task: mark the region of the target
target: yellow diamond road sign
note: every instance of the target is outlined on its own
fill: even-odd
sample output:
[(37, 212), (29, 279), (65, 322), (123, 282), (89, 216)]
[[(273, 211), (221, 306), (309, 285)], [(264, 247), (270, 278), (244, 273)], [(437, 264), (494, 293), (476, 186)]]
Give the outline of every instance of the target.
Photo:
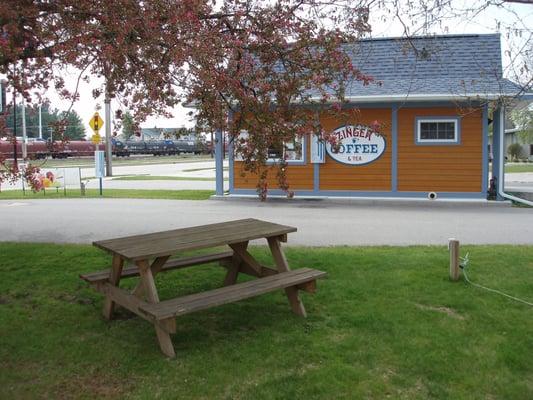
[(94, 132), (98, 134), (99, 131), (102, 127), (104, 123), (104, 122), (101, 117), (100, 117), (98, 112), (95, 112), (95, 113), (89, 122), (90, 127), (92, 128)]
[(101, 141), (101, 136), (97, 133), (95, 133), (91, 138), (92, 143), (96, 145), (100, 143)]

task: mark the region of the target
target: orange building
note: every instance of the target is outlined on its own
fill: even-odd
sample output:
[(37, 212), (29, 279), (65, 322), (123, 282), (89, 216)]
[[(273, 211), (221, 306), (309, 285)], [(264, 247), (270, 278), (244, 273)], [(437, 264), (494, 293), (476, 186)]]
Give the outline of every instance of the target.
[[(376, 78), (382, 84), (363, 86), (357, 81), (348, 86), (346, 110), (358, 109), (349, 119), (338, 120), (326, 113), (320, 116), (323, 128), (337, 139), (337, 145), (333, 146), (312, 135), (285, 144), (284, 149), (272, 152), (270, 161), (273, 165), (282, 157), (288, 161), (287, 175), (290, 186), (296, 196), (345, 197), (443, 198), (486, 199), (489, 189), (489, 123), (494, 125), (494, 165), (492, 169), (495, 195), (501, 178), (502, 147), (499, 142), (503, 131), (504, 99), (515, 96), (524, 89), (502, 77), (500, 35), (448, 35), (414, 38), (408, 42), (404, 39), (380, 39), (364, 40), (348, 49), (355, 65), (363, 72)], [(243, 166), (238, 156), (234, 154), (230, 142), (229, 161), (229, 195), (256, 195), (257, 177), (243, 173)], [(278, 186), (274, 166), (268, 182), (269, 195), (283, 194)], [(375, 128), (378, 121), (380, 129)]]

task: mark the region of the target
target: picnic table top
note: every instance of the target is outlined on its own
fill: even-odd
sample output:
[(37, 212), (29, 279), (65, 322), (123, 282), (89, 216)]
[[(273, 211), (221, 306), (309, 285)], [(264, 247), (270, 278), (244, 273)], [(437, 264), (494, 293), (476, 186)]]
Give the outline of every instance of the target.
[(222, 245), (238, 243), (250, 240), (279, 236), (296, 231), (296, 228), (251, 218), (199, 226), (178, 229), (93, 242), (94, 246), (120, 256), (125, 259), (132, 261), (172, 255), (178, 252), (219, 246)]

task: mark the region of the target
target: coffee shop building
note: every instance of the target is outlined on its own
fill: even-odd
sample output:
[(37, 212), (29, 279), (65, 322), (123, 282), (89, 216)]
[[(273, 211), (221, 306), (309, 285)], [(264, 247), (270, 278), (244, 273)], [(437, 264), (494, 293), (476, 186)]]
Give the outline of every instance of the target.
[[(287, 160), (287, 179), (296, 197), (325, 197), (486, 200), (490, 188), (497, 198), (503, 200), (503, 138), (506, 107), (519, 97), (523, 100), (533, 97), (517, 84), (503, 78), (500, 36), (492, 34), (479, 35), (452, 35), (413, 38), (409, 40), (394, 38), (364, 40), (347, 48), (354, 65), (364, 73), (373, 77), (380, 83), (365, 86), (358, 82), (348, 82), (344, 109), (358, 109), (349, 120), (341, 120), (326, 111), (320, 115), (323, 129), (337, 139), (335, 146), (320, 140), (313, 134), (284, 145), (283, 154), (272, 152), (272, 165), (280, 156)], [(217, 196), (256, 196), (257, 176), (244, 173), (242, 161), (234, 154), (231, 141), (228, 148), (229, 170), (229, 188), (223, 186), (222, 135), (218, 136), (217, 159)], [(268, 176), (269, 196), (285, 195), (278, 187), (275, 164)], [(492, 157), (492, 170), (489, 177), (489, 163)], [(489, 143), (493, 150), (489, 157)]]

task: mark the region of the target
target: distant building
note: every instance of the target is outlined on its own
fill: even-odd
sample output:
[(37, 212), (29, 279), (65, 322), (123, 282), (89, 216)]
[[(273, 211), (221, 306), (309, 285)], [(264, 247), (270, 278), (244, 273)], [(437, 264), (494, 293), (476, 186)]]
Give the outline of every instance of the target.
[(190, 141), (196, 141), (196, 133), (189, 128), (180, 127), (172, 128), (159, 128), (155, 127), (153, 128), (141, 128), (141, 137), (145, 140), (156, 140), (173, 139), (177, 139), (176, 133), (187, 131), (189, 132), (184, 134), (179, 135), (179, 139)]

